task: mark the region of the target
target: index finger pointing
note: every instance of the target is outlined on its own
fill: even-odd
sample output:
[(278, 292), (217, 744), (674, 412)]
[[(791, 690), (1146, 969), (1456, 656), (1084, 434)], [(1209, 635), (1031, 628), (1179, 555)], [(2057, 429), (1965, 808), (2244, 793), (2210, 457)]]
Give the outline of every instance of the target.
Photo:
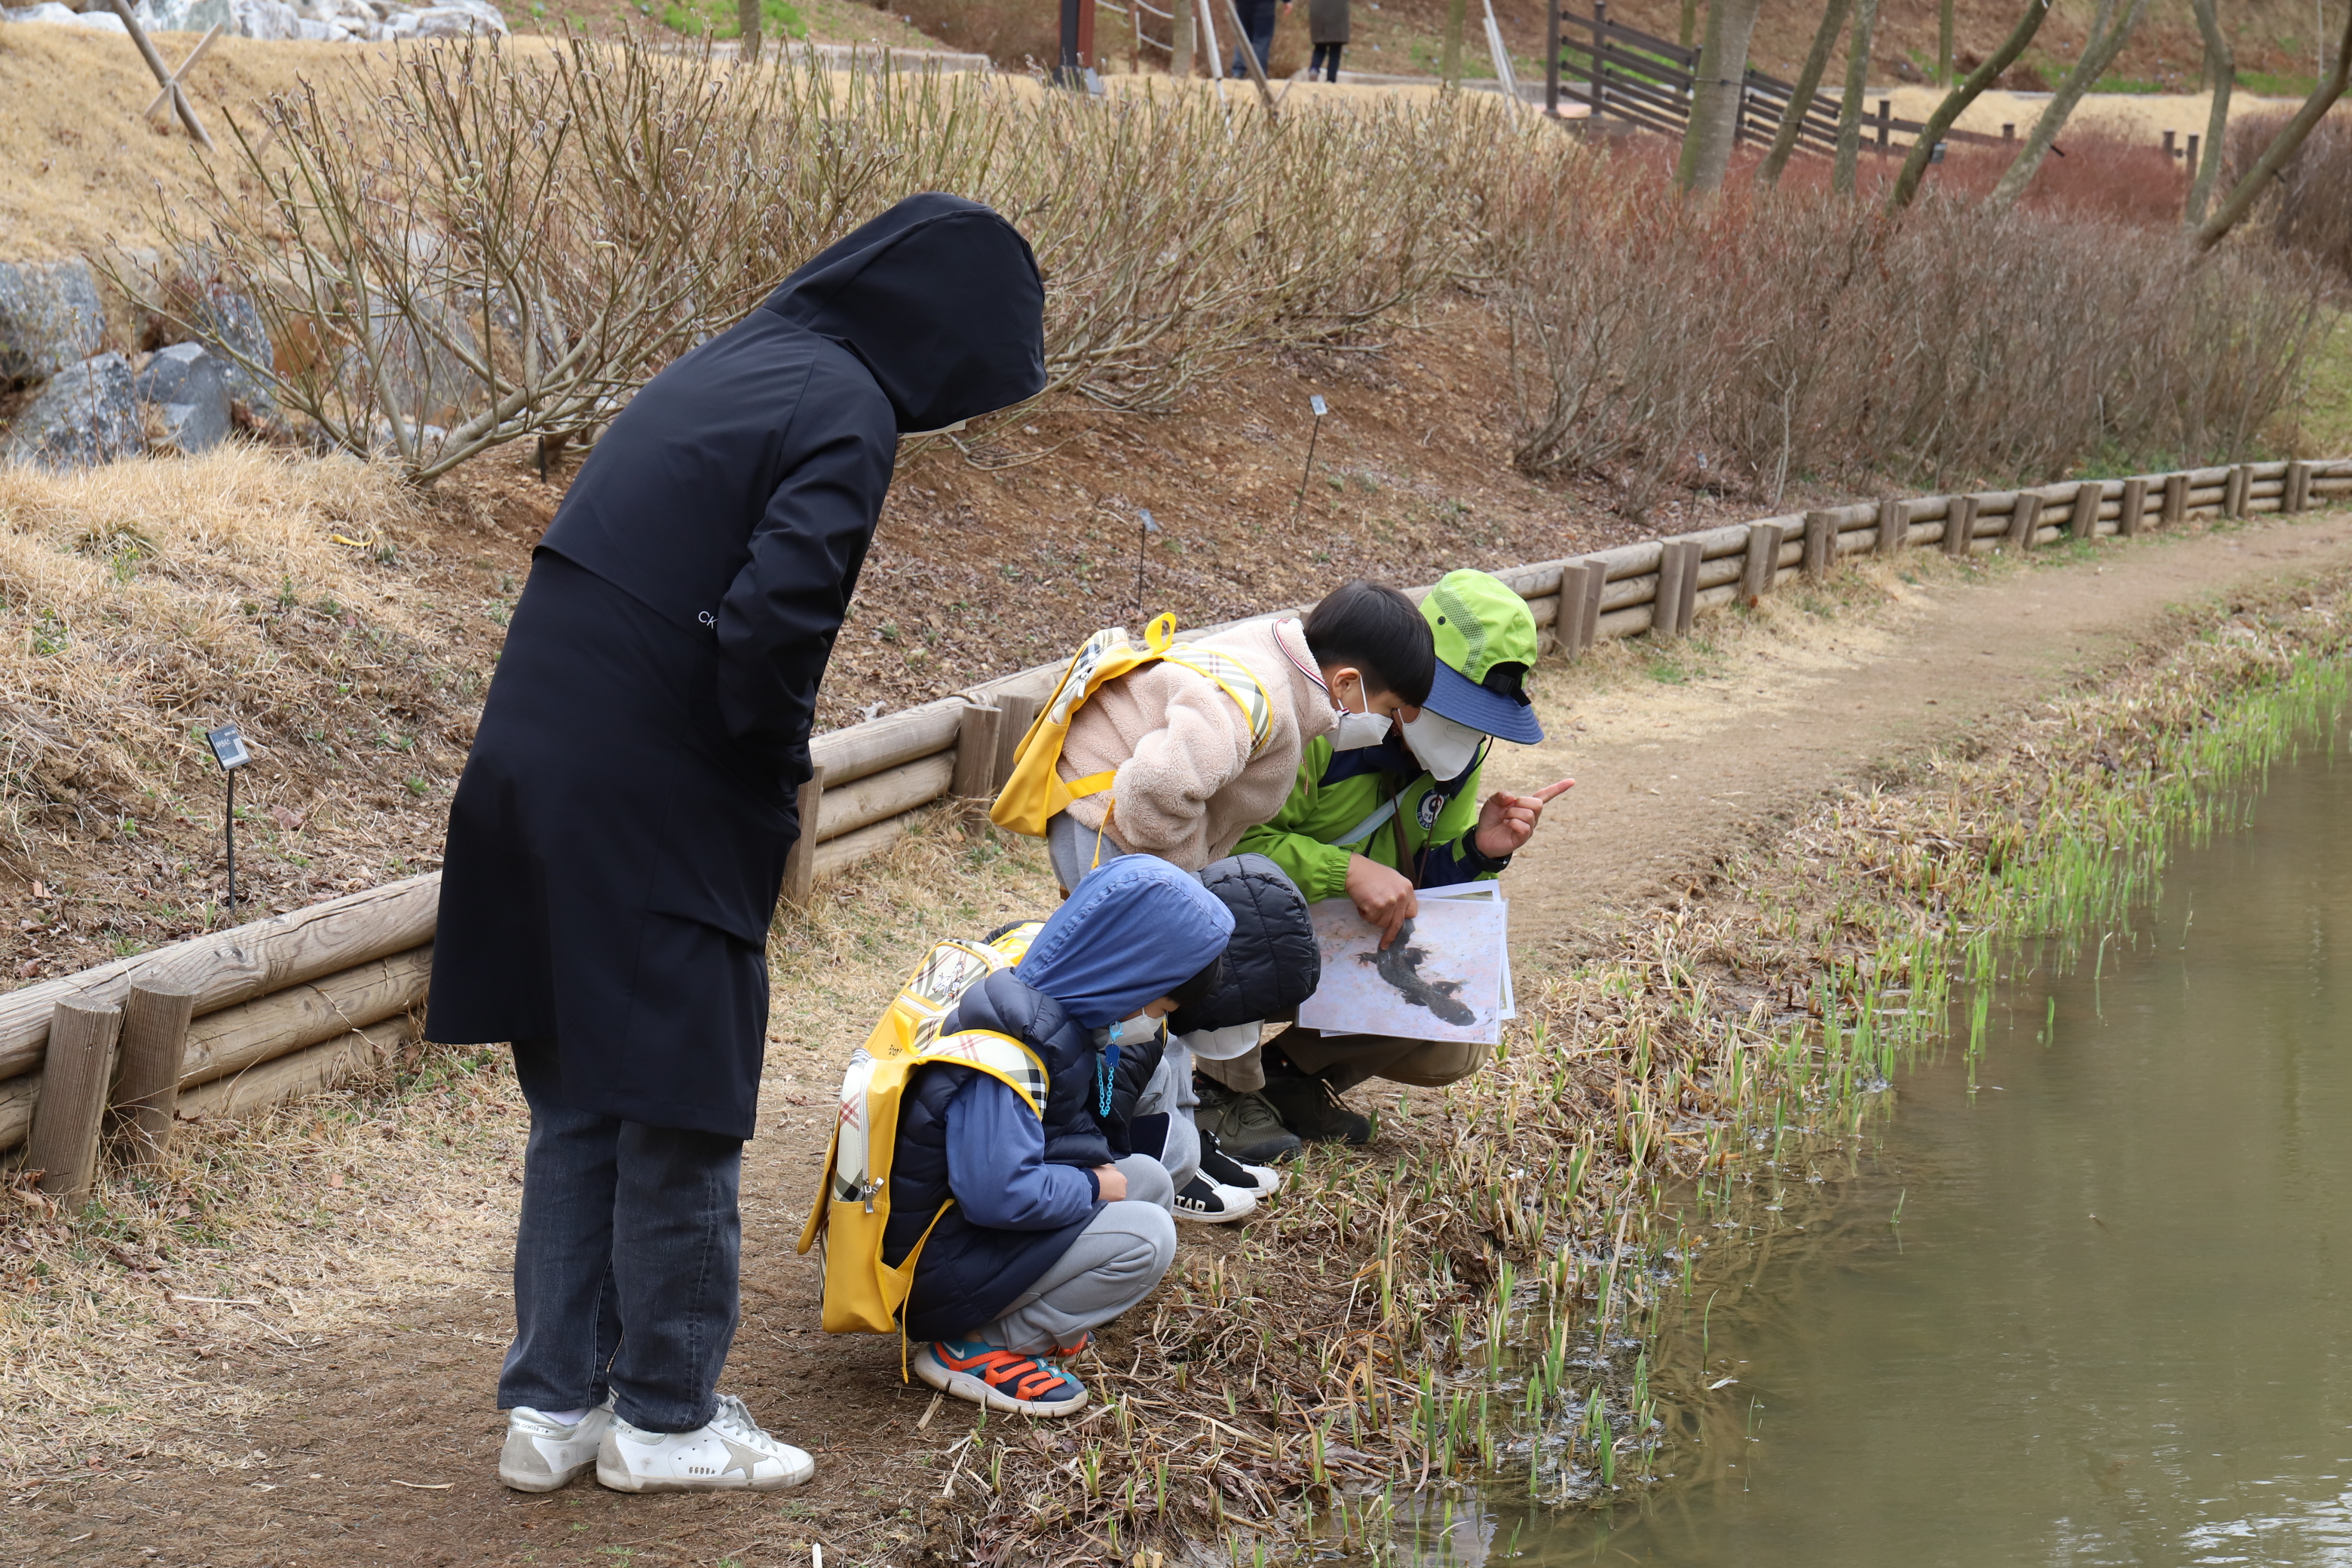
[(1535, 797), (1538, 802), (1547, 803), (1573, 787), (1575, 783), (1574, 779), (1563, 779), (1538, 792)]

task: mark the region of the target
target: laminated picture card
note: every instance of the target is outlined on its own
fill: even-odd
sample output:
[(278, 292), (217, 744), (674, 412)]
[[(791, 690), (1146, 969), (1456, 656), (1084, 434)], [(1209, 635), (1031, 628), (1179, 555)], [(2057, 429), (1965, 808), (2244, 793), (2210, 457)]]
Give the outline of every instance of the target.
[(1357, 1034), (1493, 1044), (1512, 1009), (1507, 950), (1507, 904), (1494, 897), (1442, 898), (1423, 896), (1418, 912), (1386, 950), (1380, 948), (1380, 930), (1366, 923), (1348, 900), (1320, 901), (1309, 909), (1322, 960), (1322, 984), (1299, 1009), (1298, 1023), (1334, 1035)]

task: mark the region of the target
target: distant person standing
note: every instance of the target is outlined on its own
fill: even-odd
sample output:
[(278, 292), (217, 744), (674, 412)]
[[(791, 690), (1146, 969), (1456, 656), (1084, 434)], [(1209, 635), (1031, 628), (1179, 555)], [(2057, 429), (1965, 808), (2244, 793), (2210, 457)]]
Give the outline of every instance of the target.
[(1309, 0), (1309, 26), (1313, 52), (1307, 72), (1310, 80), (1319, 70), (1330, 83), (1338, 80), (1342, 49), (1350, 39), (1350, 0)]
[[(1242, 49), (1246, 47), (1255, 55), (1261, 73), (1269, 70), (1271, 46), (1276, 21), (1274, 0), (1236, 0), (1235, 9), (1245, 35), (1237, 44), (1229, 72), (1230, 77), (1239, 78), (1250, 74)], [(1281, 0), (1282, 9), (1286, 12), (1292, 8), (1292, 0)]]

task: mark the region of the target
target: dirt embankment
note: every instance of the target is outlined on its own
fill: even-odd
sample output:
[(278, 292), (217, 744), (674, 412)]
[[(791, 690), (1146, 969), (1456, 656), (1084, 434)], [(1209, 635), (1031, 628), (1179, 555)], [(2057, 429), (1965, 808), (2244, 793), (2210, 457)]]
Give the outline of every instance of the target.
[[(415, 1089), (407, 1100), (286, 1117), (250, 1155), (282, 1173), (246, 1199), (262, 1217), (236, 1246), (215, 1235), (119, 1243), (23, 1293), (50, 1322), (42, 1339), (19, 1317), (9, 1349), (45, 1382), (10, 1413), (50, 1433), (15, 1479), (4, 1529), (19, 1556), (38, 1561), (584, 1563), (623, 1553), (659, 1562), (806, 1563), (812, 1541), (859, 1560), (908, 1560), (947, 1541), (949, 1454), (971, 1424), (897, 1383), (894, 1347), (814, 1333), (814, 1275), (790, 1249), (824, 1142), (827, 1097), (842, 1059), (921, 944), (942, 930), (983, 927), (1051, 897), (1034, 853), (949, 833), (837, 886), (776, 948), (776, 1015), (760, 1137), (747, 1168), (746, 1315), (729, 1375), (760, 1415), (820, 1451), (820, 1481), (784, 1497), (636, 1500), (580, 1486), (544, 1500), (506, 1494), (490, 1477), (498, 1422), (488, 1403), (509, 1314), (501, 1279), (521, 1124), (510, 1080), (493, 1069)], [(1553, 741), (1499, 764), (1513, 783), (1573, 773), (1580, 783), (1509, 877), (1526, 986), (1607, 922), (1652, 907), (1839, 787), (1898, 775), (1933, 748), (1995, 743), (2050, 698), (2122, 667), (2179, 636), (2175, 605), (2352, 575), (2352, 518), (2335, 514), (2059, 551), (2042, 563), (1894, 562), (1843, 596), (1789, 596), (1670, 650), (1620, 644), (1584, 667), (1547, 667), (1537, 697)], [(1172, 1289), (1280, 1263), (1271, 1228), (1186, 1237)], [(1067, 1433), (1039, 1433), (1046, 1457), (1075, 1455)]]

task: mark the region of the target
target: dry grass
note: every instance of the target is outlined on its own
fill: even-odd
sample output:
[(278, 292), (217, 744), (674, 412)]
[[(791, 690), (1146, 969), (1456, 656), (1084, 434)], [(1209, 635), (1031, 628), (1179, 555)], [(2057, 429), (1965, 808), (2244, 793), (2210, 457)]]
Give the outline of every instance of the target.
[(73, 904), (51, 904), (35, 918), (50, 942), (27, 959), (26, 977), (74, 947), (125, 950), (209, 925), (218, 895), (218, 778), (198, 732), (234, 721), (256, 740), (258, 759), (241, 785), (247, 896), (293, 903), (401, 874), (420, 846), (398, 815), (407, 804), (442, 795), (457, 771), (515, 583), (447, 557), (445, 531), (388, 472), (343, 458), (293, 458), (239, 444), (194, 459), (156, 459), (64, 475), (0, 468), (0, 586), (13, 630), (0, 648), (0, 679), (15, 697), (0, 718), (0, 866)]

